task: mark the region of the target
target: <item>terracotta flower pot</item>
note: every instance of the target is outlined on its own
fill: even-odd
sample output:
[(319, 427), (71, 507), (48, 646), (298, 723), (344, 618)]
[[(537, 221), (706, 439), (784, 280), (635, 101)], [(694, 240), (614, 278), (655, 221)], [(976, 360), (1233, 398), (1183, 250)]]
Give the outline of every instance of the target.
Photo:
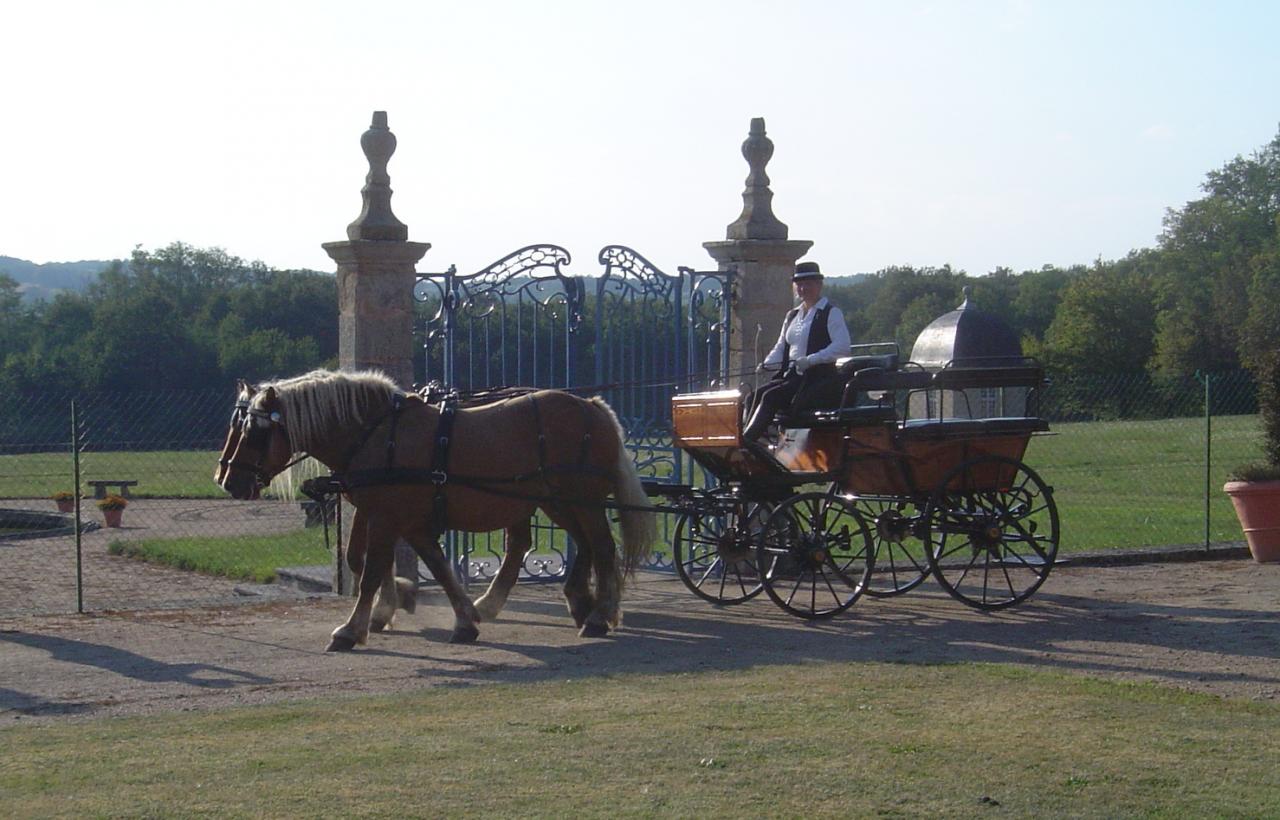
[(123, 509), (108, 509), (102, 511), (104, 518), (105, 526), (109, 528), (119, 528), (121, 525), (121, 521), (123, 513)]
[(1280, 562), (1280, 481), (1250, 482), (1233, 481), (1226, 484), (1223, 489), (1231, 498), (1254, 560), (1260, 563)]
[(55, 501), (58, 511), (62, 513), (69, 513), (74, 511), (74, 499), (69, 498), (67, 499), (56, 499)]

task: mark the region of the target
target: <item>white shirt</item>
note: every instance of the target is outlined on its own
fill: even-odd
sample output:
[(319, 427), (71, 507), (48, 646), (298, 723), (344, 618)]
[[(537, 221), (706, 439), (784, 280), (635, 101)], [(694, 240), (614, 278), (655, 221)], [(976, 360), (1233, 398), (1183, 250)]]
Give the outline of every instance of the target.
[(764, 368), (775, 370), (781, 367), (785, 351), (790, 362), (796, 363), (801, 371), (817, 364), (834, 363), (841, 357), (850, 354), (851, 338), (839, 307), (832, 306), (828, 314), (827, 327), (831, 342), (827, 347), (808, 355), (803, 355), (814, 316), (829, 303), (827, 297), (822, 297), (812, 309), (806, 310), (802, 302), (798, 307), (798, 313), (788, 326), (783, 329), (775, 345), (764, 360)]

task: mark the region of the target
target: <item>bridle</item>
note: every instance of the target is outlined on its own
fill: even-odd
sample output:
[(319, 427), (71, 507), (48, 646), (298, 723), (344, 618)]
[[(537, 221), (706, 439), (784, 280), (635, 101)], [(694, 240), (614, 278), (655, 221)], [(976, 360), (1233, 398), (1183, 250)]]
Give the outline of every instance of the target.
[[(240, 439), (239, 429), (242, 425), (247, 414), (249, 406), (249, 398), (239, 398), (234, 407), (229, 422), (229, 428), (236, 432), (235, 445), (238, 446)], [(218, 463), (219, 467), (228, 467), (230, 463), (229, 459), (225, 456), (219, 458)], [(235, 446), (229, 448), (224, 446), (224, 452), (234, 452)]]
[(255, 463), (249, 464), (236, 458), (219, 460), (219, 464), (231, 471), (238, 470), (252, 472), (260, 489), (268, 486), (273, 478), (306, 458), (304, 454), (286, 464), (274, 473), (268, 474), (263, 467), (263, 462), (270, 450), (270, 436), (277, 430), (288, 439), (281, 414), (277, 411), (268, 411), (252, 407), (248, 399), (239, 399), (233, 411), (230, 426), (244, 428), (234, 450), (237, 455), (246, 444), (258, 454)]

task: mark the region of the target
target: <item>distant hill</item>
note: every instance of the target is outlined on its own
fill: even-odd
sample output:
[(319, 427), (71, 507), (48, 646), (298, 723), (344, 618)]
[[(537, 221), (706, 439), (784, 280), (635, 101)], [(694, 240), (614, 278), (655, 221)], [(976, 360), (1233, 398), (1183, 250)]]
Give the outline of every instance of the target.
[(24, 299), (28, 301), (47, 299), (62, 290), (82, 291), (95, 280), (100, 272), (112, 263), (108, 260), (99, 260), (37, 264), (26, 260), (0, 255), (0, 273), (6, 274), (18, 282)]

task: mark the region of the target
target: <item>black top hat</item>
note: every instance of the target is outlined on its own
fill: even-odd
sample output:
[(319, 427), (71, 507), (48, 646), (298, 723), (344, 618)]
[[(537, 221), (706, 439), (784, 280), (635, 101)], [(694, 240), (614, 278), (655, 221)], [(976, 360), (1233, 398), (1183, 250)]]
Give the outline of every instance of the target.
[(792, 279), (793, 282), (824, 278), (817, 262), (800, 262), (796, 266)]

